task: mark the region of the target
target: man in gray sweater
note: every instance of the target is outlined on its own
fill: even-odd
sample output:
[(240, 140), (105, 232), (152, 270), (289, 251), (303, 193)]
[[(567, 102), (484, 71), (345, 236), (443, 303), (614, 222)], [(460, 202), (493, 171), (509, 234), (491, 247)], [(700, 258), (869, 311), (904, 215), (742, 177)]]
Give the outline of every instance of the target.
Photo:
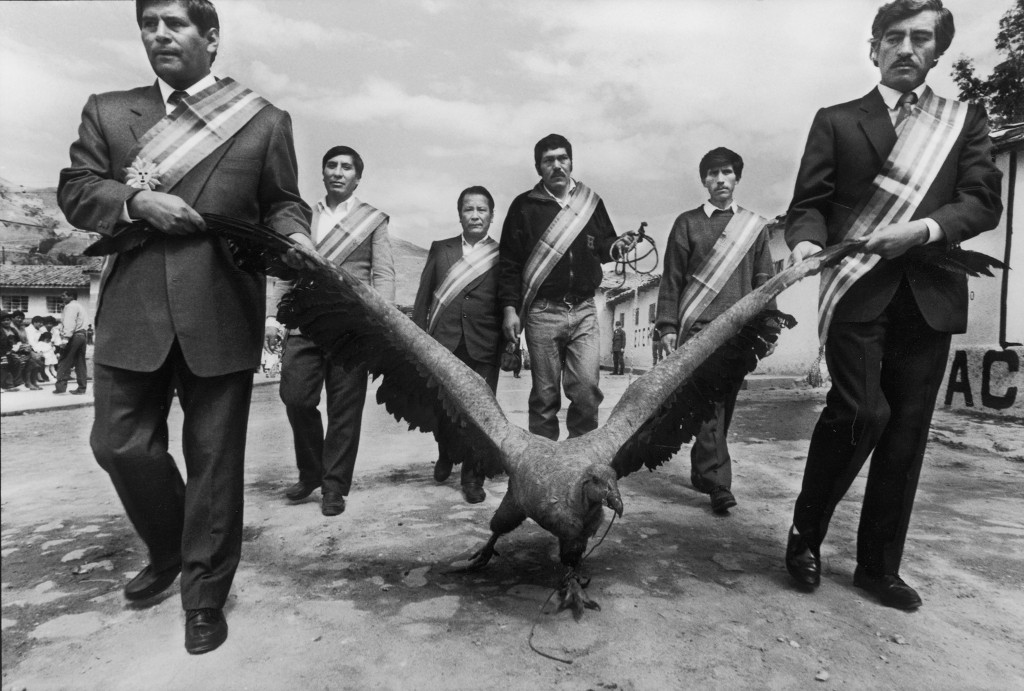
[[(767, 233), (763, 230), (766, 219), (734, 204), (734, 191), (742, 176), (743, 159), (733, 151), (720, 146), (704, 156), (699, 165), (700, 178), (710, 197), (700, 207), (683, 213), (676, 219), (667, 241), (662, 279), (658, 296), (656, 326), (662, 333), (662, 341), (669, 352), (681, 345), (745, 295), (768, 280), (773, 272)], [(737, 504), (731, 490), (731, 457), (725, 441), (739, 388), (735, 388), (716, 408), (716, 417), (703, 425), (691, 449), (691, 482), (696, 489), (711, 496), (711, 506), (714, 513), (724, 514)]]

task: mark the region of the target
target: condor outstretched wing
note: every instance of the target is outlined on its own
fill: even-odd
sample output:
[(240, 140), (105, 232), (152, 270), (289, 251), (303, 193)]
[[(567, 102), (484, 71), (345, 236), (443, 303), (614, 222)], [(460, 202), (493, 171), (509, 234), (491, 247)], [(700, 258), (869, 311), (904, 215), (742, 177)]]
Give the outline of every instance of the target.
[(861, 248), (864, 240), (852, 240), (833, 246), (780, 273), (739, 301), (651, 371), (634, 381), (623, 394), (604, 427), (595, 432), (596, 442), (614, 449), (611, 463), (620, 477), (646, 466), (652, 469), (668, 460), (698, 430), (701, 423), (713, 416), (715, 402), (723, 399), (730, 388), (756, 366), (757, 360), (765, 355), (783, 327), (790, 328), (795, 322), (787, 315), (766, 309), (771, 300), (802, 278), (815, 274)]
[[(482, 461), (485, 472), (492, 476), (502, 470), (500, 449), (513, 427), (507, 420), (483, 379), (377, 293), (346, 273), (325, 263), (314, 272), (306, 272), (279, 304), (278, 319), (288, 327), (297, 328), (328, 352), (335, 361), (347, 367), (366, 366), (372, 375), (384, 377), (376, 397), (395, 417), (407, 421), (411, 428), (448, 433), (453, 462)], [(439, 428), (438, 422), (444, 415), (458, 426)]]
[[(214, 214), (203, 214), (208, 230), (222, 239), (240, 269), (298, 281), (281, 302), (278, 318), (288, 327), (300, 329), (344, 366), (365, 366), (374, 377), (384, 376), (376, 397), (397, 418), (406, 420), (412, 428), (451, 434), (453, 462), (474, 458), (490, 476), (502, 471), (501, 443), (517, 430), (506, 419), (485, 382), (479, 376), (374, 291), (322, 258), (269, 228)], [(154, 233), (144, 222), (127, 226), (115, 236), (104, 238), (90, 247), (92, 255), (131, 251), (145, 242)], [(304, 256), (306, 267), (299, 272), (287, 266), (280, 257), (290, 249), (296, 249)], [(441, 417), (448, 417), (455, 425), (439, 426)]]

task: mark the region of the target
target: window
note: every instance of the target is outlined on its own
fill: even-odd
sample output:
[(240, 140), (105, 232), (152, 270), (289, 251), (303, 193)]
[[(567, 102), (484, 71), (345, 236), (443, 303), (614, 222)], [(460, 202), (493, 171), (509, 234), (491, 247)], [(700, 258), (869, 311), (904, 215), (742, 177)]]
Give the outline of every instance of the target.
[(28, 296), (24, 295), (4, 295), (0, 301), (0, 305), (4, 311), (11, 312), (19, 310), (23, 312), (27, 313), (29, 308), (28, 303)]
[(652, 323), (655, 321), (656, 315), (656, 303), (651, 303), (648, 310), (649, 316), (648, 322)]
[(625, 312), (619, 313), (618, 318), (616, 321), (621, 324), (625, 325), (625, 313), (623, 313)]
[[(48, 313), (55, 315), (61, 314), (63, 310), (63, 300), (58, 296), (46, 296), (46, 308)], [(77, 294), (72, 291), (72, 295), (77, 299)]]
[(634, 308), (634, 326), (639, 325), (639, 319), (640, 309), (641, 308), (638, 307)]

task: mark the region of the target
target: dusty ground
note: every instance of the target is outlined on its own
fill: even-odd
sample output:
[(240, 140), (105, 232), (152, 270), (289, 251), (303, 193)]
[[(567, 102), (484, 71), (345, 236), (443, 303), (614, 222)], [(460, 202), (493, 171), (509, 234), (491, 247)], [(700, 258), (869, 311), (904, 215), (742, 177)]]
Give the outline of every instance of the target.
[[(445, 574), (445, 567), (482, 544), (504, 483), (491, 481), (484, 505), (464, 505), (453, 485), (436, 486), (431, 477), (432, 450), (425, 435), (410, 433), (369, 404), (364, 415), (363, 450), (348, 510), (339, 518), (323, 518), (314, 497), (295, 507), (280, 499), (283, 488), (294, 480), (288, 428), (273, 386), (261, 386), (254, 396), (246, 493), (246, 544), (228, 609), (230, 639), (215, 653), (192, 658), (183, 651), (183, 619), (176, 585), (149, 607), (128, 606), (119, 592), (125, 580), (145, 563), (145, 552), (124, 517), (108, 481), (87, 450), (91, 408), (4, 418), (2, 425), (3, 688), (119, 689), (618, 689), (843, 687), (848, 688), (1024, 688), (1024, 518), (1024, 456), (1021, 423), (938, 414), (911, 527), (902, 575), (923, 594), (925, 606), (913, 615), (878, 606), (851, 586), (861, 478), (838, 511), (824, 554), (824, 584), (813, 596), (792, 591), (782, 564), (785, 534), (802, 470), (807, 438), (823, 399), (821, 390), (749, 391), (741, 394), (732, 442), (739, 506), (726, 518), (709, 513), (707, 499), (688, 487), (688, 464), (682, 457), (655, 473), (641, 472), (622, 481), (626, 513), (586, 562), (593, 579), (589, 592), (604, 608), (575, 623), (569, 614), (541, 614), (540, 608), (558, 579), (554, 539), (531, 522), (498, 544), (502, 556), (478, 575)], [(527, 380), (506, 378), (500, 383), (501, 402), (515, 422), (524, 423)], [(627, 379), (603, 378), (609, 410)], [(551, 661), (531, 651), (527, 641), (535, 623), (534, 646), (572, 663)]]

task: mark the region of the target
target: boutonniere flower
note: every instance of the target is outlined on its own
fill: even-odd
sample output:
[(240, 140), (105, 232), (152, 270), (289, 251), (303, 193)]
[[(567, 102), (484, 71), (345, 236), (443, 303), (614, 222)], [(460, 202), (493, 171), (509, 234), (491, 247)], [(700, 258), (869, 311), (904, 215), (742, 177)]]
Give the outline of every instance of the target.
[(136, 189), (147, 190), (155, 190), (160, 183), (157, 173), (157, 165), (150, 161), (137, 157), (130, 166), (126, 169), (127, 177), (125, 182), (129, 186)]

